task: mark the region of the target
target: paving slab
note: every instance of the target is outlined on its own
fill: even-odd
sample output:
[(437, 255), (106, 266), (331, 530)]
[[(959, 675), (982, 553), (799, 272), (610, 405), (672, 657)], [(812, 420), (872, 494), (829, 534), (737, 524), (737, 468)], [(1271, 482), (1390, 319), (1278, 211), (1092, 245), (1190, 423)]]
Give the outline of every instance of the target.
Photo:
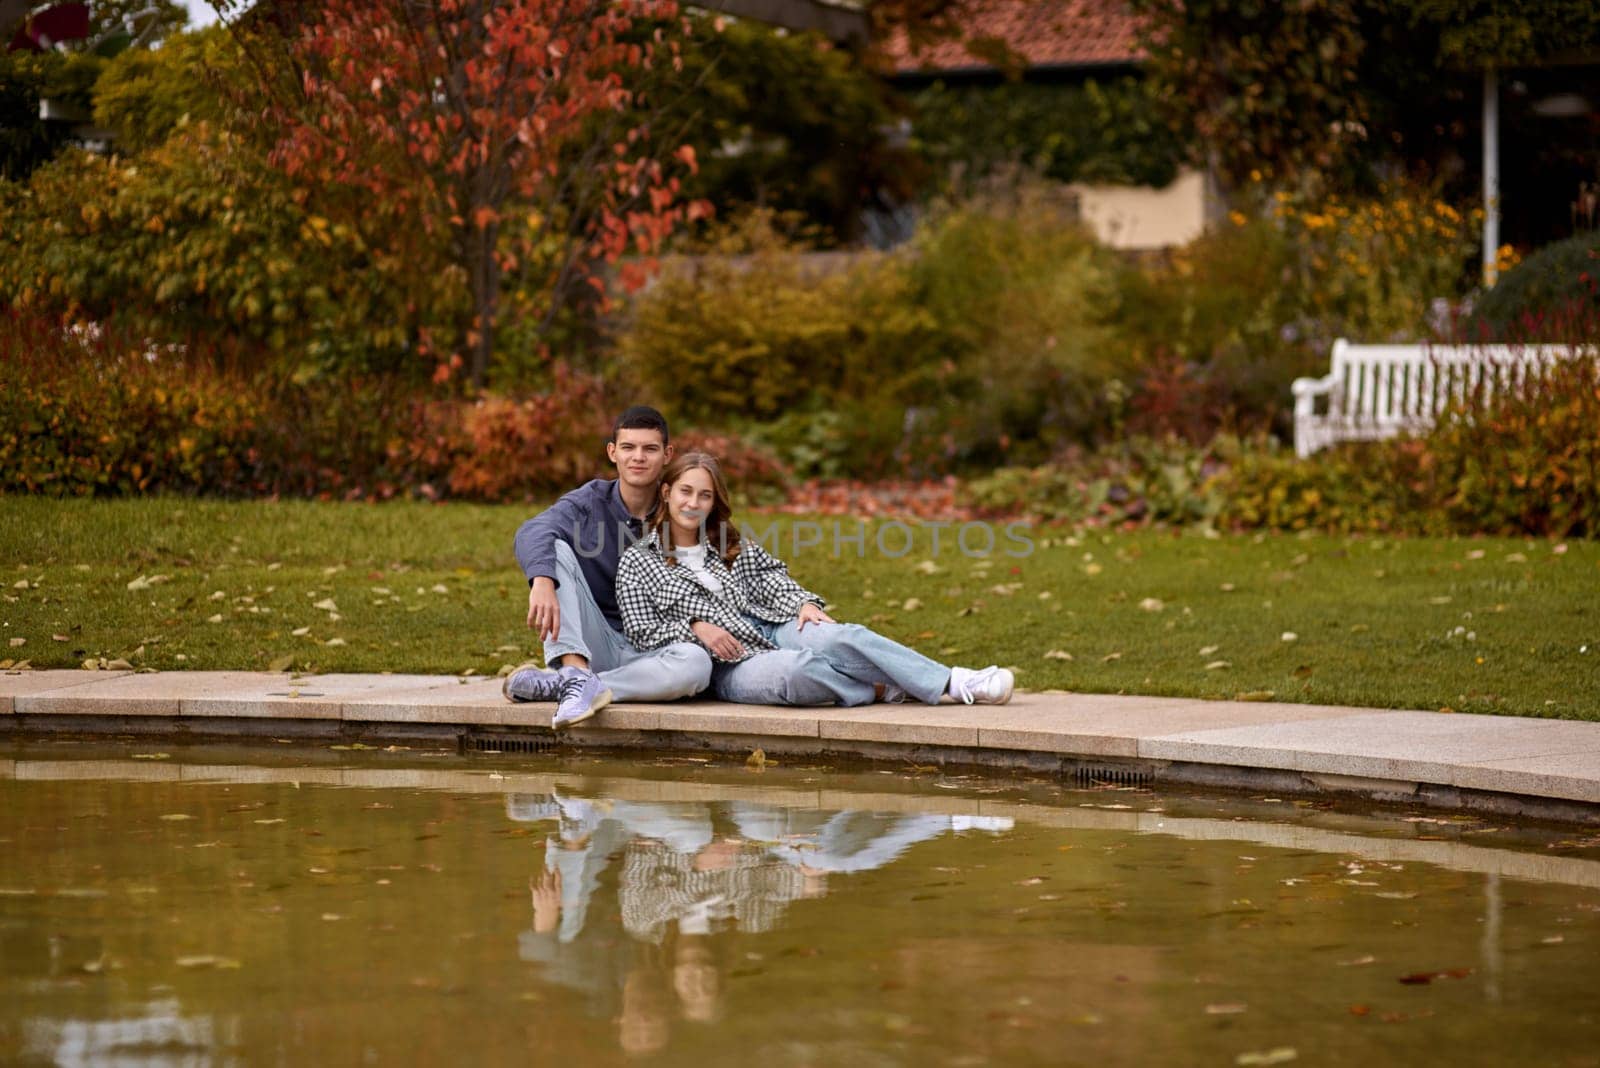
[(1600, 750), (1591, 748), (1586, 751), (1516, 757), (1465, 764), (1457, 768), (1454, 785), (1466, 788), (1600, 804)]
[(1453, 771), (1458, 764), (1569, 752), (1575, 745), (1600, 749), (1600, 731), (1595, 724), (1522, 718), (1399, 711), (1369, 711), (1330, 718), (1266, 723), (1253, 726), (1184, 731), (1139, 741), (1139, 757), (1202, 762), (1455, 785)]
[(0, 673), (0, 714), (10, 714), (14, 712), (14, 702), (16, 697), (25, 697), (109, 678), (118, 678), (131, 674), (131, 671), (88, 671), (80, 669), (30, 669), (20, 671), (8, 670)]
[(744, 706), (715, 701), (696, 701), (658, 705), (659, 717), (657, 729), (690, 732), (704, 732), (745, 735), (818, 738), (820, 713), (838, 711), (834, 709)]
[(448, 676), (372, 674), (336, 674), (301, 676), (258, 673), (229, 673), (202, 693), (186, 695), (180, 703), (180, 714), (186, 717), (229, 717), (275, 719), (341, 719), (344, 703), (378, 695), (439, 687), (456, 682)]
[(994, 706), (969, 706), (962, 704), (927, 705), (907, 703), (898, 705), (873, 705), (850, 708), (823, 707), (817, 709), (819, 736), (823, 740), (885, 742), (916, 746), (977, 747), (979, 725)]
[(48, 715), (178, 716), (183, 699), (204, 697), (229, 688), (283, 683), (289, 677), (253, 672), (186, 672), (123, 673), (80, 672), (80, 676), (91, 676), (87, 681), (79, 683), (66, 682), (53, 689), (16, 696), (15, 707), (17, 714)]
[(532, 707), (542, 711), (543, 719), (529, 725), (548, 726), (551, 706), (513, 706), (501, 693), (501, 680), (494, 678), (471, 678), (464, 682), (457, 678), (438, 676), (394, 676), (395, 685), (340, 694), (340, 717), (346, 721), (448, 724), (499, 726), (506, 722), (506, 715), (516, 707)]
[(1291, 704), (1207, 701), (1192, 699), (1136, 697), (1117, 695), (1052, 695), (1019, 692), (1008, 705), (985, 709), (976, 744), (980, 747), (1127, 758), (1139, 757), (1139, 740), (1200, 729), (1220, 729), (1306, 720), (1339, 719), (1371, 711), (1365, 709)]

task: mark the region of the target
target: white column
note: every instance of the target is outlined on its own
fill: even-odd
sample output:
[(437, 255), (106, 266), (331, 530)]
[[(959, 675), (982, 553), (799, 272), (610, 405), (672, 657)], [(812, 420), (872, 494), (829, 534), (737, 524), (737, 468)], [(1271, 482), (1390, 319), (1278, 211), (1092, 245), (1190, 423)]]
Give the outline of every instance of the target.
[(1498, 79), (1497, 72), (1492, 66), (1484, 71), (1483, 94), (1483, 188), (1484, 204), (1482, 265), (1484, 286), (1493, 286), (1497, 278), (1496, 263), (1500, 240), (1500, 180), (1498, 158), (1499, 136)]

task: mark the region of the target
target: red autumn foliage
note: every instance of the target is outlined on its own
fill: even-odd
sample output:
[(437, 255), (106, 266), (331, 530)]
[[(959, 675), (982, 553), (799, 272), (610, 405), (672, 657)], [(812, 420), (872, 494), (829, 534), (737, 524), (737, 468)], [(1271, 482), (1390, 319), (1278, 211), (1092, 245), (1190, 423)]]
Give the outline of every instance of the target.
[[(624, 74), (678, 67), (678, 44), (662, 28), (678, 16), (674, 0), (323, 0), (300, 9), (304, 19), (243, 19), (237, 32), (269, 101), (264, 113), (276, 164), (305, 185), (355, 189), (368, 196), (367, 207), (400, 221), (389, 229), (416, 249), (433, 242), (471, 290), (472, 316), (464, 330), (472, 385), (481, 387), (490, 362), (503, 282), (514, 273), (554, 303), (581, 286), (592, 285), (604, 300), (603, 269), (632, 254), (617, 270), (623, 286), (643, 284), (651, 256), (677, 224), (705, 213), (705, 205), (679, 201), (679, 174), (696, 168), (692, 149), (653, 141), (650, 104)], [(447, 355), (440, 360), (446, 378), (454, 366)]]

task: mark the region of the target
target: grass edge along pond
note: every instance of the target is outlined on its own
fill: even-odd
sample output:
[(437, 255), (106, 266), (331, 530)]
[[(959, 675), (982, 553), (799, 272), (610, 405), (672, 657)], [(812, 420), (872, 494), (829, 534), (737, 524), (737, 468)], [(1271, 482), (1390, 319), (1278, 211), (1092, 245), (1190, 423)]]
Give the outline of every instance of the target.
[[(785, 559), (800, 580), (827, 598), (837, 619), (866, 623), (946, 663), (1011, 665), (1024, 689), (1288, 701), (1600, 720), (1600, 544), (1582, 541), (1299, 535), (1222, 535), (1152, 530), (1117, 532), (1038, 526), (988, 527), (843, 517), (779, 517), (746, 510), (739, 519)], [(0, 663), (53, 669), (124, 660), (134, 668), (489, 674), (538, 655), (525, 619), (527, 587), (511, 556), (512, 535), (533, 506), (420, 503), (229, 502), (168, 498), (104, 501), (8, 497), (0, 515)]]

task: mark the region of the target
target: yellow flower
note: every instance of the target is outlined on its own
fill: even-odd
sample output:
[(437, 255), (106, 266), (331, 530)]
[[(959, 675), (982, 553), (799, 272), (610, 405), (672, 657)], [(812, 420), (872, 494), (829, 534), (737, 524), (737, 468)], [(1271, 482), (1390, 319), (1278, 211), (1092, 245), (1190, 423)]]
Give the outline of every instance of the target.
[(1241, 212), (1234, 210), (1229, 212), (1228, 219), (1236, 226), (1243, 227), (1247, 222), (1246, 216)]

